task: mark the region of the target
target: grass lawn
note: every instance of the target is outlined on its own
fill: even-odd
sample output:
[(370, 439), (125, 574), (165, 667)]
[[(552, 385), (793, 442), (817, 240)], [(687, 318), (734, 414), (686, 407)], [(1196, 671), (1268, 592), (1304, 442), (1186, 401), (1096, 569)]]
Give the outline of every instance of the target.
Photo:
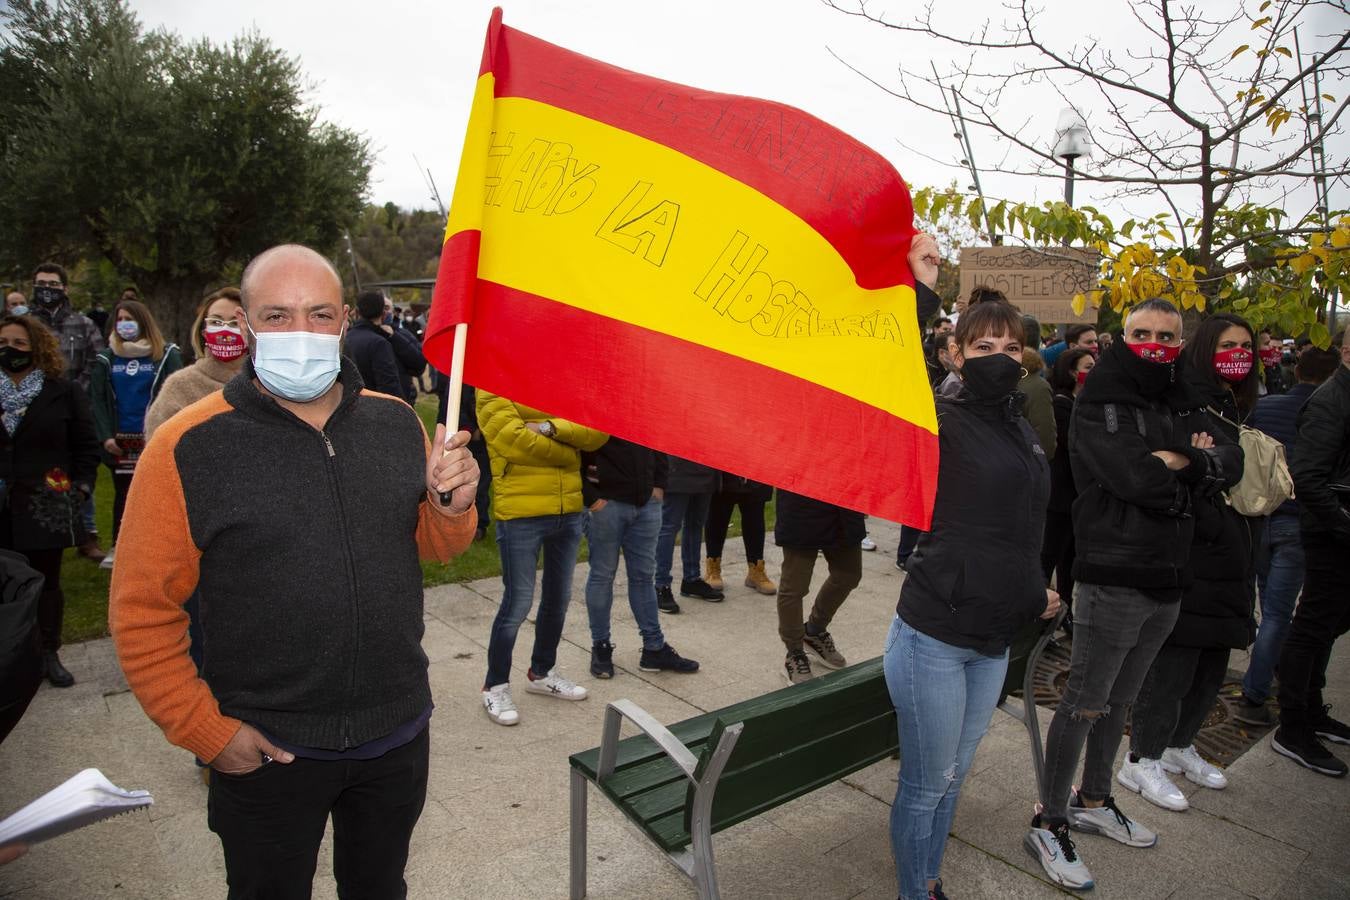
[[(72, 549), (64, 555), (61, 580), (67, 600), (62, 640), (73, 643), (108, 635), (107, 618), (108, 593), (111, 572), (81, 557)], [(495, 526), (490, 525), (485, 539), (473, 543), (468, 550), (448, 564), (422, 562), (424, 585), (428, 587), (498, 576), (501, 570), (495, 539)], [(106, 550), (112, 534), (112, 480), (106, 468), (101, 467), (95, 493), (96, 523)], [(429, 432), (433, 434), (437, 401), (433, 395), (422, 395), (415, 406)], [(740, 511), (733, 513), (729, 536), (740, 536)], [(771, 500), (766, 509), (767, 526), (771, 531), (774, 521), (774, 504)], [(587, 560), (587, 547), (583, 540), (578, 560)]]

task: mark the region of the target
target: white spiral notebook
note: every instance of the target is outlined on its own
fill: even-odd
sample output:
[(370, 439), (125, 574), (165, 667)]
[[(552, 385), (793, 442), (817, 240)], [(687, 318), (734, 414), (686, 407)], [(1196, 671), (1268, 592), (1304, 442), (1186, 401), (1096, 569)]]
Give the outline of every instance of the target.
[(113, 785), (98, 769), (89, 767), (0, 822), (0, 846), (16, 843), (34, 844), (110, 817), (153, 805), (153, 800), (148, 790), (124, 790)]

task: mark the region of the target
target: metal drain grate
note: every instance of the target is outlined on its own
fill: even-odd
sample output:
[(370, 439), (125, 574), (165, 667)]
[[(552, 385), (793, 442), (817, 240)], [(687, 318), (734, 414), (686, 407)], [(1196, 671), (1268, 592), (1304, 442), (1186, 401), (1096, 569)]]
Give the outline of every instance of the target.
[[(1202, 756), (1218, 766), (1226, 767), (1254, 745), (1271, 729), (1238, 722), (1233, 716), (1230, 704), (1236, 703), (1240, 692), (1242, 675), (1230, 669), (1216, 702), (1195, 741), (1195, 745)], [(1046, 648), (1033, 675), (1035, 702), (1040, 706), (1056, 708), (1063, 694), (1069, 675), (1072, 647), (1072, 638), (1061, 636)]]

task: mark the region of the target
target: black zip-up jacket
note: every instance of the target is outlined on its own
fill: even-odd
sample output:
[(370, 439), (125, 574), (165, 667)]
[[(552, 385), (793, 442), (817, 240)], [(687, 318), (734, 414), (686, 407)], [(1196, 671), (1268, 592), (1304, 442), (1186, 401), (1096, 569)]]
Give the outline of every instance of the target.
[(992, 655), (1002, 654), (1021, 627), (1045, 611), (1047, 586), (1039, 563), (1045, 515), (1050, 489), (1050, 468), (1034, 430), (1020, 412), (1022, 394), (1016, 393), (995, 403), (976, 401), (964, 389), (956, 398), (937, 398), (940, 454), (938, 485), (931, 530), (922, 535), (910, 561), (897, 608), (898, 615), (913, 628), (948, 644)]
[(359, 320), (350, 326), (347, 332), (342, 353), (355, 363), (365, 386), (375, 391), (406, 400), (401, 383), (401, 373), (391, 339), (377, 326), (366, 320)]
[[(1070, 427), (1070, 460), (1078, 493), (1072, 509), (1076, 548), (1073, 577), (1079, 582), (1142, 589), (1161, 600), (1177, 600), (1192, 578), (1189, 563), (1194, 530), (1193, 495), (1209, 495), (1235, 484), (1241, 477), (1243, 452), (1214, 426), (1204, 408), (1205, 402), (1181, 379), (1176, 368), (1138, 359), (1119, 334), (1093, 369), (1075, 405)], [(1151, 453), (1169, 449), (1190, 458), (1188, 467), (1174, 472)], [(1207, 431), (1215, 440), (1215, 448), (1198, 451), (1190, 445), (1191, 434)]]
[(777, 492), (776, 516), (774, 534), (776, 544), (781, 547), (808, 550), (831, 549), (858, 545), (866, 535), (865, 514), (814, 499), (779, 488)]
[(1298, 422), (1298, 448), (1290, 467), (1301, 511), (1300, 520), (1304, 532), (1329, 533), (1344, 542), (1350, 542), (1350, 367), (1342, 364), (1331, 377), (1312, 394), (1300, 414)]
[(583, 502), (588, 508), (599, 499), (614, 500), (641, 507), (651, 500), (653, 488), (666, 489), (669, 464), (666, 455), (612, 435), (598, 450), (582, 452), (581, 460)]

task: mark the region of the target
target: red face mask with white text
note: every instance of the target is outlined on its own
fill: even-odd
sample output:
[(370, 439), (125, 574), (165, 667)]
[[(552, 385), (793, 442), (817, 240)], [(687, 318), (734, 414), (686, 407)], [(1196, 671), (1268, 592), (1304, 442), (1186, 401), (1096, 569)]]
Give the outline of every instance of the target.
[(1215, 353), (1213, 362), (1215, 370), (1220, 377), (1231, 383), (1241, 382), (1250, 372), (1253, 366), (1253, 355), (1251, 351), (1240, 347), (1235, 347)]
[(237, 359), (242, 355), (245, 349), (241, 329), (223, 326), (207, 326), (203, 331), (203, 342), (207, 350), (217, 359), (223, 362), (227, 362)]
[(1155, 342), (1146, 342), (1134, 344), (1127, 344), (1130, 350), (1141, 359), (1150, 362), (1162, 364), (1169, 364), (1175, 362), (1181, 350), (1180, 346), (1170, 346)]

